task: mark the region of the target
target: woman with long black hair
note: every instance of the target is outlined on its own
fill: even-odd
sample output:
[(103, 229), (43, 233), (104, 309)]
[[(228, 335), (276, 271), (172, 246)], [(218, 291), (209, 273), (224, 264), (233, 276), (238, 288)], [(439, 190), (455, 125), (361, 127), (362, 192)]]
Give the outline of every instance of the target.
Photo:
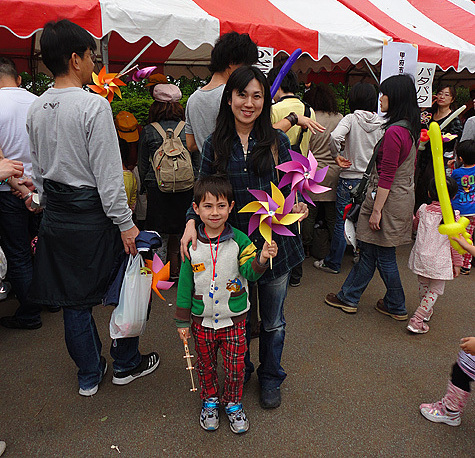
[(362, 205), (357, 225), (357, 238), (360, 244), (360, 259), (351, 271), (338, 294), (331, 293), (326, 296), (325, 303), (349, 313), (355, 313), (361, 297), (372, 278), (377, 267), (387, 289), (385, 297), (377, 302), (376, 310), (397, 320), (406, 320), (408, 317), (405, 305), (405, 298), (396, 260), (396, 246), (412, 243), (412, 213), (414, 206), (414, 170), (417, 147), (420, 135), (420, 119), (416, 93), (413, 79), (407, 75), (396, 75), (384, 80), (380, 88), (381, 95), (380, 100), (381, 111), (385, 113), (385, 133), (378, 149), (375, 166), (370, 177), (366, 198)]
[[(233, 187), (235, 205), (229, 219), (230, 224), (247, 234), (250, 214), (237, 212), (255, 198), (247, 190), (252, 189), (259, 189), (271, 194), (271, 182), (277, 185), (279, 180), (275, 165), (291, 160), (289, 152), (290, 142), (285, 134), (273, 128), (270, 117), (271, 99), (270, 89), (263, 73), (255, 67), (245, 66), (234, 71), (227, 82), (222, 98), (215, 131), (205, 142), (203, 147), (200, 177), (222, 172), (227, 176)], [(259, 353), (260, 365), (257, 372), (261, 389), (261, 405), (265, 408), (274, 408), (279, 406), (281, 401), (280, 386), (286, 376), (281, 364), (285, 332), (285, 322), (283, 308), (291, 269), (303, 261), (304, 255), (300, 237), (284, 237), (273, 233), (273, 237), (279, 248), (278, 254), (273, 260), (273, 268), (267, 270), (258, 282), (258, 290), (260, 313), (262, 321), (259, 339)], [(189, 241), (196, 237), (195, 224), (197, 216), (189, 214), (189, 219), (182, 241), (182, 248), (186, 248)], [(253, 232), (251, 239), (259, 250), (265, 241), (259, 233)], [(304, 213), (302, 220), (307, 216), (308, 211), (304, 203), (294, 204), (293, 212)], [(248, 378), (254, 369), (248, 354), (246, 360), (246, 377)], [(284, 195), (288, 195), (290, 191), (289, 187), (283, 189)], [(289, 228), (296, 234), (297, 226)], [(291, 124), (298, 121), (291, 116)], [(248, 331), (247, 335), (249, 343), (250, 335)]]

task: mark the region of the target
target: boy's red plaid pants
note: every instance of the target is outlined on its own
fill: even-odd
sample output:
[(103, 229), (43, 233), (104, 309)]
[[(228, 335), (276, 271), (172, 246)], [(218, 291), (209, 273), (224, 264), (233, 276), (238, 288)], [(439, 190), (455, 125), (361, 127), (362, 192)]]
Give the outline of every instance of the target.
[(219, 348), (223, 358), (225, 379), (224, 384), (224, 391), (220, 401), (224, 405), (230, 402), (238, 403), (241, 401), (244, 377), (244, 358), (247, 348), (245, 333), (245, 320), (231, 326), (220, 329), (207, 328), (197, 323), (192, 322), (192, 332), (194, 337), (197, 356), (196, 367), (201, 389), (201, 398), (219, 397), (219, 390), (217, 370), (217, 358)]

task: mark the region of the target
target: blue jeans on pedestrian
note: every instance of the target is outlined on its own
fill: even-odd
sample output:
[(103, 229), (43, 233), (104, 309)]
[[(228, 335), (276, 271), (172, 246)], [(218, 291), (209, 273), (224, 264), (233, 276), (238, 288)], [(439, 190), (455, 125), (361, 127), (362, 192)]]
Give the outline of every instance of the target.
[(341, 269), (341, 264), (347, 244), (344, 234), (344, 226), (343, 215), (345, 207), (350, 203), (350, 191), (360, 183), (361, 179), (351, 179), (339, 178), (337, 187), (336, 200), (336, 217), (333, 236), (331, 241), (330, 252), (325, 258), (324, 261), (325, 265), (339, 272)]
[[(262, 283), (258, 282), (258, 299), (261, 324), (259, 338), (259, 360), (260, 364), (257, 370), (258, 379), (262, 389), (267, 390), (272, 390), (278, 388), (286, 378), (286, 374), (281, 365), (281, 360), (285, 337), (285, 333), (284, 302), (287, 294), (287, 290), (290, 276), (289, 272), (267, 283)], [(254, 367), (250, 359), (250, 347), (251, 331), (248, 320), (246, 324), (246, 337), (248, 345), (248, 349), (245, 357), (246, 372), (249, 374), (254, 371)], [(250, 284), (250, 288), (255, 287), (256, 283)]]
[(8, 266), (7, 276), (12, 285), (12, 288), (18, 299), (20, 305), (16, 311), (15, 315), (19, 322), (29, 325), (41, 323), (41, 306), (32, 303), (28, 300), (27, 296), (32, 279), (33, 271), (31, 248), (30, 228), (35, 217), (32, 213), (28, 211), (23, 201), (14, 195), (9, 191), (0, 191), (0, 225), (1, 243), (7, 260)]
[(407, 313), (405, 305), (405, 297), (404, 292), (400, 278), (396, 258), (396, 251), (395, 247), (384, 247), (360, 241), (360, 259), (353, 267), (345, 281), (340, 291), (337, 295), (338, 299), (348, 305), (356, 307), (358, 306), (361, 296), (372, 279), (377, 268), (385, 285), (387, 290), (383, 300), (387, 310), (391, 313), (399, 315), (404, 315)]
[[(69, 353), (79, 369), (78, 373), (79, 387), (85, 390), (92, 388), (100, 382), (102, 375), (102, 369), (100, 361), (102, 346), (92, 314), (92, 307), (84, 309), (64, 307), (63, 312), (66, 345)], [(141, 363), (141, 355), (138, 349), (139, 337), (133, 337), (113, 340), (111, 346), (110, 353), (114, 361), (113, 366), (114, 372), (124, 372), (135, 368)]]

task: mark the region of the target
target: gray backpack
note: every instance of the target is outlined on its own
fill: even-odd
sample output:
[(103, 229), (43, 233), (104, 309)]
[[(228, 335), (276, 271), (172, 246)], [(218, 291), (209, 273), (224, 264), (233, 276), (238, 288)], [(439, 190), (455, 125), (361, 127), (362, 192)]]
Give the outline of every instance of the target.
[(190, 153), (183, 144), (179, 136), (185, 125), (185, 121), (180, 121), (174, 130), (170, 128), (165, 132), (161, 125), (156, 122), (151, 124), (161, 136), (163, 140), (161, 145), (156, 151), (150, 161), (152, 165), (159, 188), (163, 192), (170, 193), (186, 191), (192, 189), (194, 184), (194, 175)]

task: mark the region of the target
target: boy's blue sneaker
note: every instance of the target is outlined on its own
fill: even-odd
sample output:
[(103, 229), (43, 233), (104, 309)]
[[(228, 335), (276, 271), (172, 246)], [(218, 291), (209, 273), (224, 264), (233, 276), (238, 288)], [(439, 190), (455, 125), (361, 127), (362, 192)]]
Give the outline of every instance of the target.
[(219, 426), (219, 401), (217, 397), (212, 397), (203, 401), (202, 408), (200, 416), (200, 424), (203, 429), (210, 431), (217, 430)]
[(238, 404), (230, 402), (227, 405), (225, 409), (230, 423), (230, 428), (234, 433), (239, 434), (248, 431), (249, 427), (249, 421), (244, 413), (242, 403), (238, 403)]

